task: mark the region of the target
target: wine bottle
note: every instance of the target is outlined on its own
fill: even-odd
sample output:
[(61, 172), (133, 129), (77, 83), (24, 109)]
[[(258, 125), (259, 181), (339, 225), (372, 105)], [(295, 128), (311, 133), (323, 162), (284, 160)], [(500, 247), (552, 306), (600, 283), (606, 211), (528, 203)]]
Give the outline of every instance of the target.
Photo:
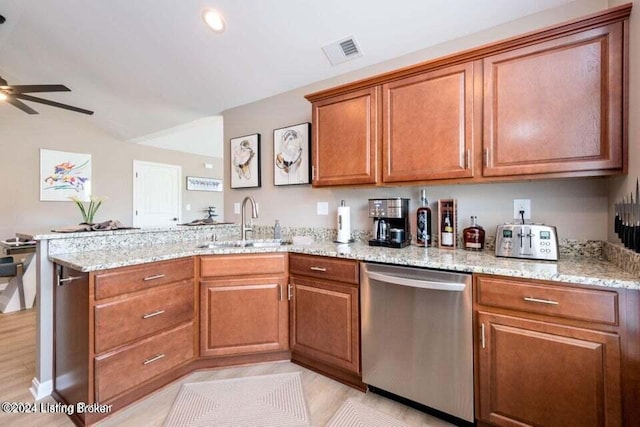
[(471, 225), (463, 230), (464, 249), (468, 250), (479, 251), (484, 249), (485, 236), (485, 232), (483, 228), (477, 224), (477, 216), (471, 216)]
[(451, 247), (453, 246), (453, 229), (451, 215), (449, 209), (445, 209), (444, 214), (441, 226), (441, 233), (440, 237), (442, 246), (446, 246)]
[(426, 190), (422, 188), (421, 192), (420, 201), (421, 205), (417, 210), (417, 229), (416, 244), (419, 246), (431, 246), (431, 210), (428, 205), (428, 201), (426, 195)]

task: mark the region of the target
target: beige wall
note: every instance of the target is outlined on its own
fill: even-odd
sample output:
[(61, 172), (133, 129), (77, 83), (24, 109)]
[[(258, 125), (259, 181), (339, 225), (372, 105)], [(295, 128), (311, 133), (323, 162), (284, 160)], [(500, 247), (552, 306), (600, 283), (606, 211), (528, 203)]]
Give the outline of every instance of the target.
[[(262, 135), (262, 188), (253, 190), (231, 190), (225, 187), (225, 217), (229, 220), (239, 221), (239, 215), (234, 215), (233, 204), (241, 201), (244, 196), (252, 194), (261, 205), (261, 218), (255, 222), (264, 225), (272, 225), (275, 219), (280, 219), (283, 226), (308, 226), (335, 227), (335, 211), (341, 199), (345, 199), (352, 211), (352, 229), (362, 229), (370, 227), (366, 209), (367, 198), (406, 196), (411, 199), (412, 212), (417, 205), (420, 187), (376, 188), (349, 188), (313, 189), (309, 186), (273, 187), (273, 129), (311, 120), (311, 106), (304, 98), (305, 94), (418, 62), (473, 47), (588, 14), (607, 7), (604, 1), (581, 1), (571, 3), (565, 7), (538, 14), (473, 35), (326, 81), (321, 82), (254, 103), (225, 111), (225, 178), (230, 175), (228, 138), (256, 132)], [(512, 219), (514, 198), (528, 198), (532, 200), (533, 221), (557, 225), (561, 238), (596, 239), (607, 240), (609, 180), (595, 179), (584, 179), (496, 184), (454, 185), (433, 186), (428, 188), (428, 194), (432, 207), (437, 198), (458, 198), (460, 227), (468, 226), (470, 215), (476, 215), (491, 236), (497, 224)], [(329, 202), (329, 216), (316, 216), (316, 204), (319, 200)], [(635, 166), (638, 155), (630, 164)]]
[[(17, 232), (45, 232), (57, 227), (78, 224), (81, 219), (78, 209), (72, 202), (39, 202), (39, 148), (92, 154), (93, 169), (93, 194), (109, 197), (96, 216), (96, 221), (116, 219), (127, 225), (132, 225), (132, 160), (139, 160), (178, 165), (182, 167), (183, 183), (188, 175), (222, 178), (222, 159), (189, 154), (138, 145), (115, 139), (92, 125), (91, 118), (78, 114), (44, 106), (39, 108), (41, 115), (31, 116), (9, 106), (3, 106), (0, 115), (0, 216), (0, 239), (11, 237)], [(221, 214), (223, 209), (223, 193), (187, 191), (183, 185), (183, 220), (187, 221), (205, 216), (201, 210), (210, 205), (216, 206)], [(203, 162), (214, 163), (214, 169), (204, 169)], [(192, 204), (192, 212), (185, 212), (185, 204)]]
[(634, 4), (630, 19), (630, 32), (629, 37), (630, 41), (629, 62), (629, 112), (628, 117), (629, 127), (628, 138), (629, 160), (629, 171), (628, 175), (614, 178), (610, 180), (609, 216), (608, 227), (608, 233), (609, 241), (619, 242), (618, 236), (614, 234), (612, 217), (614, 218), (613, 204), (624, 196), (628, 198), (632, 191), (635, 197), (636, 179), (640, 177), (640, 77), (640, 32), (640, 1), (619, 1), (615, 0), (610, 2), (612, 6), (630, 3)]

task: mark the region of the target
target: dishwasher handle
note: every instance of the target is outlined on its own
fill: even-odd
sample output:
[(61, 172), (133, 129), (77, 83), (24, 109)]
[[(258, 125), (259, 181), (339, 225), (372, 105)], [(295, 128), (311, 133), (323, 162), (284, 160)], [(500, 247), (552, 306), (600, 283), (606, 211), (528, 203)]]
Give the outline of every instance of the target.
[(461, 292), (466, 288), (466, 283), (433, 281), (427, 280), (419, 280), (396, 276), (394, 275), (385, 274), (368, 271), (366, 273), (370, 279), (376, 280), (382, 282), (405, 286), (425, 289)]

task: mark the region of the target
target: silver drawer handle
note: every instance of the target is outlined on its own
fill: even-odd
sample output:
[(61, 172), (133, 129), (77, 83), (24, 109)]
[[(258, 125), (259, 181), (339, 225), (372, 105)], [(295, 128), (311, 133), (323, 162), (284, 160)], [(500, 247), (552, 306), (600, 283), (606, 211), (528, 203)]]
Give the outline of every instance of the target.
[(165, 277), (165, 274), (161, 274), (157, 275), (151, 276), (146, 277), (142, 280), (147, 281), (163, 278)]
[(152, 363), (156, 361), (165, 357), (165, 354), (157, 354), (152, 357), (148, 359), (145, 359), (144, 363), (143, 361), (143, 365), (147, 365)]
[(62, 286), (64, 284), (69, 283), (76, 280), (82, 279), (82, 277), (80, 276), (72, 276), (62, 279), (58, 278), (58, 286)]
[(142, 316), (143, 319), (147, 319), (164, 313), (166, 311), (164, 310), (160, 310), (158, 311), (146, 314)]
[(524, 301), (538, 303), (553, 305), (559, 305), (559, 302), (551, 300), (534, 298), (532, 297), (523, 297)]
[(322, 272), (326, 272), (326, 268), (322, 267), (313, 266), (309, 268), (311, 269), (310, 270)]

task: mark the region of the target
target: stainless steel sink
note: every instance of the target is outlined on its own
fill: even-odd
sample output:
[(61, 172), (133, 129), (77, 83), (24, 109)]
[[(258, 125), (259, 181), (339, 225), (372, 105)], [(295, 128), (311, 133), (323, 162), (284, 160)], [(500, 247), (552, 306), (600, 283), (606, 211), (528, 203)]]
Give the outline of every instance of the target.
[(198, 244), (198, 248), (205, 248), (209, 249), (222, 248), (233, 248), (252, 247), (259, 248), (278, 247), (284, 244), (282, 241), (276, 240), (248, 240), (244, 241), (240, 240), (235, 240), (233, 241), (214, 241), (199, 245)]

